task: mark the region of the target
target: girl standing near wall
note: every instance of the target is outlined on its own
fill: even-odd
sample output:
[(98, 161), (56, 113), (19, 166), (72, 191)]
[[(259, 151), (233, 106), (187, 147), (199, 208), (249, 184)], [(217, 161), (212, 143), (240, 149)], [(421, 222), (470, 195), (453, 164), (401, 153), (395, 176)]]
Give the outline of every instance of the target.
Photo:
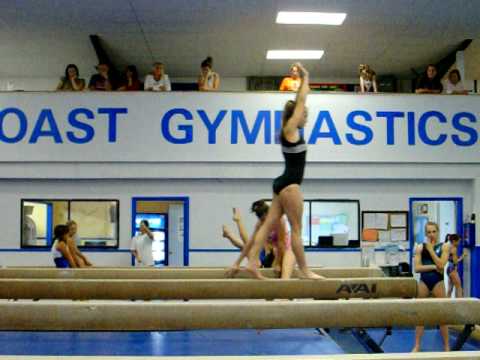
[(298, 266), (299, 277), (311, 279), (321, 279), (324, 278), (312, 272), (307, 265), (301, 236), (302, 230), (303, 204), (303, 196), (300, 187), (303, 180), (307, 147), (304, 139), (300, 131), (306, 125), (307, 117), (306, 101), (309, 90), (309, 73), (301, 64), (297, 63), (300, 72), (301, 82), (295, 101), (289, 100), (284, 107), (280, 140), (285, 161), (285, 168), (284, 173), (273, 181), (273, 199), (266, 218), (252, 239), (247, 244), (238, 259), (228, 271), (228, 274), (232, 276), (239, 271), (242, 260), (251, 253), (246, 270), (259, 280), (264, 278), (258, 270), (258, 265), (255, 260), (273, 227), (285, 214), (291, 227), (291, 237), (292, 247)]
[[(424, 244), (417, 245), (415, 252), (415, 257), (414, 261), (415, 267), (415, 272), (420, 273), (420, 280), (418, 284), (418, 298), (428, 298), (430, 295), (436, 298), (446, 298), (444, 282), (444, 268), (448, 261), (450, 246), (448, 243), (438, 243), (439, 229), (438, 224), (429, 221), (425, 226), (425, 230), (427, 238)], [(421, 339), (425, 330), (423, 326), (416, 326), (414, 353), (420, 351)], [(444, 351), (450, 351), (449, 343), (448, 326), (440, 326), (440, 330), (444, 344)]]
[(458, 246), (460, 242), (460, 237), (456, 234), (447, 234), (445, 242), (450, 244), (448, 264), (447, 271), (449, 278), (449, 284), (448, 297), (450, 298), (452, 294), (454, 287), (455, 289), (455, 297), (459, 298), (463, 297), (463, 291), (460, 277), (457, 270), (458, 263), (462, 261), (467, 255), (466, 251), (459, 258), (458, 253)]

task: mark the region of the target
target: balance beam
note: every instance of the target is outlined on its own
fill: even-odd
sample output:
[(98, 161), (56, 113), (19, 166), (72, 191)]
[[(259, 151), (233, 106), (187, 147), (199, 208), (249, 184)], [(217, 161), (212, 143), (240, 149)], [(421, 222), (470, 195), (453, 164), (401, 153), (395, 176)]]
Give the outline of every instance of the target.
[(25, 302), (0, 302), (0, 330), (41, 331), (152, 331), (210, 329), (275, 329), (298, 328), (343, 328), (368, 327), (372, 328), (399, 327), (476, 324), (480, 323), (480, 300), (464, 298), (456, 300), (449, 299), (383, 300), (348, 300), (272, 302), (260, 301), (226, 301), (210, 303), (175, 302), (159, 303), (103, 302), (93, 301), (77, 303), (55, 301)]
[(445, 353), (435, 352), (415, 353), (375, 354), (367, 354), (349, 355), (345, 354), (337, 355), (316, 355), (270, 356), (154, 356), (150, 357), (146, 356), (136, 356), (132, 357), (124, 356), (38, 356), (0, 356), (0, 360), (94, 360), (416, 360), (480, 360), (480, 351), (465, 351), (463, 352), (451, 352)]
[[(0, 278), (66, 278), (89, 279), (224, 279), (226, 268), (221, 267), (213, 268), (136, 268), (91, 268), (69, 269), (20, 267), (0, 268)], [(383, 271), (379, 268), (352, 267), (338, 268), (312, 268), (314, 272), (328, 278), (353, 278), (376, 277), (384, 277)], [(276, 277), (272, 269), (261, 269), (260, 271), (264, 276), (274, 278)], [(238, 278), (248, 278), (247, 274), (240, 272)], [(292, 276), (296, 278), (296, 270)]]
[(329, 279), (320, 281), (304, 280), (267, 280), (263, 281), (247, 279), (220, 279), (206, 280), (198, 279), (152, 280), (124, 279), (120, 280), (88, 279), (0, 279), (0, 298), (9, 299), (92, 299), (123, 300), (186, 299), (275, 299), (279, 298), (296, 299), (306, 298), (321, 299), (360, 298), (416, 298), (417, 284), (413, 278), (359, 278), (357, 279)]

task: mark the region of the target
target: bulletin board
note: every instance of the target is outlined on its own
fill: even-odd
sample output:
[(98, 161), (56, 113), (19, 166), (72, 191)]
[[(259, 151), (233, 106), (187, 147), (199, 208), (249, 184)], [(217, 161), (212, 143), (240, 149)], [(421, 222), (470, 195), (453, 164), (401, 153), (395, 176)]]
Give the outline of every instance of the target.
[(374, 229), (378, 231), (378, 243), (404, 242), (408, 241), (409, 231), (409, 226), (408, 222), (409, 216), (409, 211), (362, 211), (362, 230), (367, 229)]

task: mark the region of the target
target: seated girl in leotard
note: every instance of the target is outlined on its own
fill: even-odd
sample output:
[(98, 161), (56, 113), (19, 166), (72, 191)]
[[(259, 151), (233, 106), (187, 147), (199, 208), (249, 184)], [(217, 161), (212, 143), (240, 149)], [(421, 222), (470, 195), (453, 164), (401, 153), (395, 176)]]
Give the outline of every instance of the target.
[[(290, 238), (287, 226), (286, 219), (283, 217), (273, 228), (269, 235), (264, 247), (265, 257), (259, 256), (263, 267), (274, 267), (275, 272), (283, 279), (287, 279), (291, 277), (295, 263), (295, 258), (291, 246)], [(223, 228), (223, 236), (230, 240), (232, 244), (242, 250), (248, 240), (248, 234), (243, 224), (239, 210), (234, 207), (234, 212), (233, 221), (237, 224), (240, 235), (240, 239), (233, 234), (224, 224)], [(254, 236), (264, 221), (268, 212), (269, 206), (264, 200), (258, 200), (252, 204), (251, 210), (258, 218), (252, 238)]]
[(67, 239), (69, 235), (69, 230), (68, 226), (64, 225), (57, 225), (54, 230), (54, 241), (51, 249), (51, 253), (53, 257), (54, 262), (57, 268), (73, 268), (77, 267), (72, 255), (67, 244)]
[[(446, 298), (444, 283), (444, 268), (448, 261), (449, 251), (449, 244), (441, 243), (438, 242), (439, 228), (437, 224), (433, 222), (428, 222), (425, 227), (425, 230), (427, 238), (424, 244), (418, 244), (415, 250), (415, 272), (420, 273), (420, 280), (418, 284), (418, 298), (425, 298), (432, 296), (438, 298)], [(424, 330), (424, 326), (417, 326), (416, 331), (414, 352), (420, 351), (420, 346), (421, 340)], [(444, 344), (444, 351), (449, 351), (448, 326), (440, 326), (440, 330)]]
[(447, 273), (449, 277), (449, 284), (448, 297), (450, 298), (452, 294), (454, 287), (455, 289), (455, 297), (459, 298), (463, 297), (463, 291), (461, 281), (457, 269), (458, 263), (462, 261), (468, 255), (465, 251), (459, 258), (458, 253), (458, 246), (461, 239), (459, 235), (455, 234), (447, 234), (445, 243), (450, 243), (449, 256), (447, 269)]
[[(249, 235), (242, 220), (242, 217), (238, 208), (233, 208), (233, 217), (232, 219), (238, 228), (239, 236), (235, 235), (226, 224), (222, 226), (222, 236), (228, 239), (232, 244), (234, 246), (243, 251), (243, 249), (248, 240)], [(274, 254), (273, 250), (272, 245), (266, 243), (260, 254), (259, 258), (260, 264), (262, 268), (271, 268), (274, 261)], [(255, 212), (260, 222), (263, 215), (260, 209), (255, 210), (253, 209), (255, 202), (252, 206), (252, 212)], [(267, 206), (268, 210), (268, 205), (264, 204)]]

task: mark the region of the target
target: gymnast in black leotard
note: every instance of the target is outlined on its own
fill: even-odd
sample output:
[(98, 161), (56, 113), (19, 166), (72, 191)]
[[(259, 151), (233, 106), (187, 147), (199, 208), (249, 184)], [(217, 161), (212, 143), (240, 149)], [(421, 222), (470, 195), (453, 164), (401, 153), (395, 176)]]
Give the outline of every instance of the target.
[(322, 279), (322, 277), (312, 272), (307, 266), (302, 240), (303, 195), (300, 188), (303, 178), (306, 159), (306, 145), (300, 131), (306, 124), (307, 120), (306, 100), (309, 89), (309, 75), (306, 69), (300, 64), (296, 64), (300, 72), (301, 84), (297, 92), (296, 101), (288, 101), (285, 106), (283, 114), (281, 134), (280, 138), (282, 147), (282, 152), (285, 159), (285, 169), (282, 175), (274, 180), (273, 187), (274, 195), (266, 219), (253, 238), (245, 246), (240, 256), (226, 274), (232, 276), (237, 272), (243, 259), (250, 253), (247, 269), (253, 276), (259, 279), (263, 278), (258, 269), (258, 265), (254, 259), (258, 258), (258, 254), (273, 227), (285, 213), (291, 228), (291, 244), (298, 266), (298, 273), (301, 278)]
[(305, 164), (306, 164), (306, 157), (307, 147), (304, 139), (301, 135), (297, 142), (291, 143), (286, 139), (282, 132), (280, 139), (283, 154), (285, 161), (285, 169), (283, 174), (275, 179), (273, 183), (273, 190), (275, 194), (279, 195), (282, 190), (292, 184), (301, 184), (303, 180)]
[[(420, 274), (420, 280), (418, 284), (417, 298), (425, 298), (431, 296), (438, 298), (445, 298), (446, 294), (444, 282), (444, 270), (448, 261), (449, 253), (449, 244), (443, 243), (438, 243), (439, 229), (438, 225), (433, 222), (428, 222), (425, 227), (425, 232), (427, 237), (426, 241), (422, 244), (417, 245), (415, 252), (415, 272)], [(420, 346), (421, 340), (424, 330), (424, 326), (417, 326), (416, 331), (414, 352), (420, 351)], [(449, 351), (448, 326), (440, 326), (440, 331), (443, 339), (445, 351)]]

